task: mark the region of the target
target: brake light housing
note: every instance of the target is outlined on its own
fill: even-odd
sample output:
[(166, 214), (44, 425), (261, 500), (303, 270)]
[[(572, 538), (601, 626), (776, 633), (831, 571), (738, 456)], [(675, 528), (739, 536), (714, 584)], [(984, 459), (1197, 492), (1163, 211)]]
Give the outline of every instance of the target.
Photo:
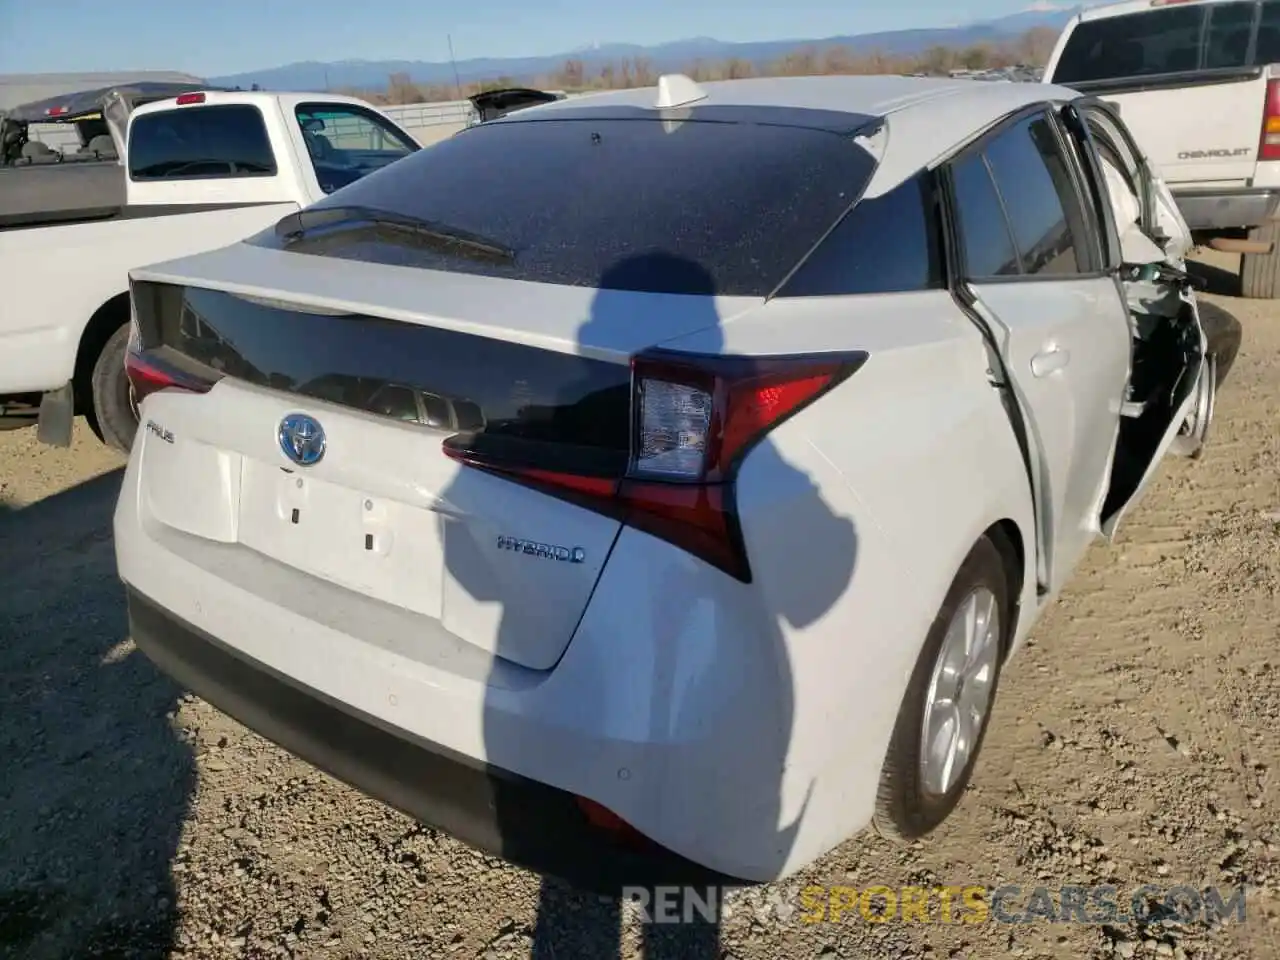
[(130, 389), (130, 399), (136, 414), (142, 402), (146, 397), (163, 390), (178, 390), (193, 393), (207, 393), (217, 380), (195, 375), (161, 359), (153, 354), (139, 349), (134, 332), (131, 336), (130, 344), (125, 355), (125, 370)]
[(1267, 83), (1258, 157), (1259, 161), (1280, 161), (1280, 80), (1272, 79)]
[(176, 105), (180, 106), (187, 105), (202, 104), (206, 102), (206, 94), (202, 92), (180, 94), (176, 98)]
[(566, 470), (558, 458), (547, 458), (546, 465), (485, 454), (462, 433), (444, 440), (445, 453), (463, 463), (513, 479), (606, 515), (675, 545), (747, 584), (752, 578), (736, 510), (735, 481), (743, 460), (770, 432), (853, 375), (869, 356), (864, 352), (756, 357), (702, 355), (655, 349), (634, 357), (631, 363), (631, 432), (629, 456), (623, 468), (611, 470)]

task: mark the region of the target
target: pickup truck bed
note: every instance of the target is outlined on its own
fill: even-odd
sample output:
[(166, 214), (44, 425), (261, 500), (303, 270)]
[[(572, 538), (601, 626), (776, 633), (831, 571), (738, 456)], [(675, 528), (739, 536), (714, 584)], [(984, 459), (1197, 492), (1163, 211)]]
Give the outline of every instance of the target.
[(416, 151), (420, 146), (392, 121), (361, 100), (325, 94), (198, 90), (137, 106), (119, 131), (124, 163), (93, 156), (88, 150), (57, 157), (23, 143), (23, 158), (0, 170), (0, 284), (7, 292), (0, 310), (0, 420), (30, 422), (33, 403), (39, 405), (39, 438), (48, 442), (69, 444), (73, 415), (84, 414), (103, 441), (127, 450), (138, 425), (123, 365), (130, 327), (129, 270), (243, 240), (350, 182)]
[(0, 229), (102, 218), (122, 209), (126, 202), (125, 169), (115, 160), (95, 160), (81, 161), (68, 160), (60, 163), (0, 167)]

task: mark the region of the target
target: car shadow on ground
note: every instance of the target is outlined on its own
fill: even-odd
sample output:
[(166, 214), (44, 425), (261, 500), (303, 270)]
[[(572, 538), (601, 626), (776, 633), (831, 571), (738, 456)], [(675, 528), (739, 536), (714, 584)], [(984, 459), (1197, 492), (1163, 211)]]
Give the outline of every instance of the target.
[(194, 757), (169, 724), (181, 691), (129, 645), (123, 595), (114, 563), (111, 520), (122, 476), (120, 469), (26, 507), (0, 506), (0, 778), (0, 955), (26, 958), (106, 957), (165, 957), (173, 947), (177, 899), (170, 870), (196, 779)]

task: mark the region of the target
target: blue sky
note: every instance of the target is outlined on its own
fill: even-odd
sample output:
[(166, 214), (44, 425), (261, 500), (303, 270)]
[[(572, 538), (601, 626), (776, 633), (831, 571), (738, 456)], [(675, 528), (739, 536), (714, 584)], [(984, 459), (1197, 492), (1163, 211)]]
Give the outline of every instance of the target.
[(0, 73), (149, 69), (177, 69), (208, 77), (306, 61), (406, 59), (448, 61), (447, 35), (451, 33), (457, 58), (553, 55), (599, 42), (655, 43), (701, 35), (732, 41), (804, 38), (967, 23), (1028, 9), (1033, 0), (726, 0), (539, 0), (534, 4), (509, 0), (372, 0), (205, 0), (0, 0)]

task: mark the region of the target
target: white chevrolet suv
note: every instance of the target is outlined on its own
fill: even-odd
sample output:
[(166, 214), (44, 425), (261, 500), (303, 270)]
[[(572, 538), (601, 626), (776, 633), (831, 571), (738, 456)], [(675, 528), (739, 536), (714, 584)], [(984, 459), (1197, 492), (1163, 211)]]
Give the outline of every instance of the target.
[(1199, 453), (1235, 343), (1231, 330), (1206, 336), (1181, 259), (1191, 241), (1163, 186), (1111, 110), (1061, 87), (886, 77), (765, 79), (705, 85), (667, 76), (658, 87), (547, 104), (476, 126), (359, 181), (240, 244), (131, 272), (135, 329), (127, 363), (142, 421), (115, 518), (115, 542), (135, 643), (183, 685), (289, 750), (429, 824), (520, 864), (588, 886), (683, 880), (766, 881), (797, 870), (864, 826), (911, 838), (936, 828), (960, 799), (978, 754), (1002, 667), (1098, 534), (1112, 532), (1169, 452)]

